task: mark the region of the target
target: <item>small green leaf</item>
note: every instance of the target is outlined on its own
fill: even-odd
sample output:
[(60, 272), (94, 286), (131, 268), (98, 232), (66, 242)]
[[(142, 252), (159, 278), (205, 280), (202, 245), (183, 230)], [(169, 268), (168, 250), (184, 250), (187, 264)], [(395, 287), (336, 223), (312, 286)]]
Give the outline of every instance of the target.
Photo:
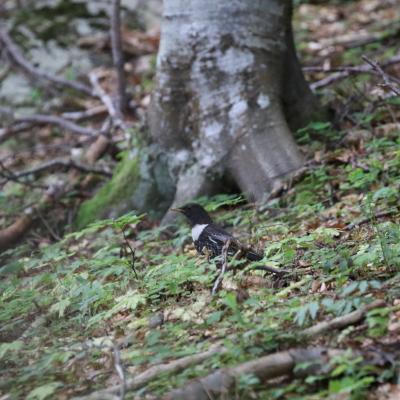
[(59, 382), (52, 382), (38, 387), (34, 389), (28, 394), (27, 399), (28, 400), (43, 400), (54, 394), (57, 388), (58, 388), (63, 385)]

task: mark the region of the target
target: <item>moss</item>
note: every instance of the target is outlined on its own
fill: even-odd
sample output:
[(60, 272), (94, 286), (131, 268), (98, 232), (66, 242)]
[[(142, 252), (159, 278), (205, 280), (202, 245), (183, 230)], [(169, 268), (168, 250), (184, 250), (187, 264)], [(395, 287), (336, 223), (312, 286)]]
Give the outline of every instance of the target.
[(76, 229), (81, 229), (90, 223), (102, 218), (109, 217), (111, 212), (117, 214), (119, 210), (116, 206), (129, 202), (137, 188), (139, 177), (140, 165), (138, 156), (132, 158), (129, 154), (126, 154), (118, 166), (111, 180), (104, 185), (90, 200), (83, 202), (79, 209), (75, 223)]

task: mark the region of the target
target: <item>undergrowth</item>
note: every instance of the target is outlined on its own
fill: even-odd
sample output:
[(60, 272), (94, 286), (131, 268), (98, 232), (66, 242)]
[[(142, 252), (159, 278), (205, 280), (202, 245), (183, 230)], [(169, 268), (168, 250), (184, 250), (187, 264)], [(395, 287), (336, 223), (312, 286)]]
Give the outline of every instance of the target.
[[(218, 272), (214, 265), (197, 256), (189, 239), (189, 228), (182, 224), (171, 237), (149, 222), (145, 215), (128, 214), (118, 219), (100, 221), (39, 250), (16, 257), (18, 249), (1, 256), (9, 261), (2, 267), (0, 320), (2, 341), (0, 356), (3, 370), (1, 388), (13, 398), (41, 399), (56, 396), (71, 396), (118, 382), (113, 366), (113, 356), (110, 346), (126, 340), (120, 354), (126, 373), (134, 374), (150, 365), (196, 353), (223, 337), (229, 352), (174, 376), (156, 379), (145, 390), (160, 394), (192, 377), (204, 375), (211, 368), (233, 365), (265, 353), (301, 345), (296, 335), (299, 330), (318, 321), (346, 314), (377, 298), (385, 299), (389, 307), (371, 311), (360, 330), (347, 329), (339, 334), (333, 333), (317, 340), (329, 346), (356, 349), (371, 343), (375, 345), (392, 340), (399, 333), (388, 330), (389, 322), (395, 317), (390, 307), (399, 295), (397, 276), (400, 268), (398, 192), (400, 141), (383, 141), (378, 138), (371, 141), (356, 161), (363, 169), (349, 169), (340, 159), (348, 150), (339, 150), (327, 155), (327, 161), (309, 170), (303, 178), (281, 198), (272, 200), (262, 208), (244, 204), (241, 198), (230, 195), (221, 195), (211, 199), (200, 199), (217, 220), (245, 241), (264, 251), (264, 264), (291, 271), (284, 283), (271, 276), (245, 270), (225, 274), (223, 289), (211, 298), (210, 290)], [(332, 393), (350, 393), (356, 397), (381, 380), (393, 379), (394, 367), (380, 371), (369, 371), (360, 360), (349, 357), (334, 361), (338, 366), (327, 376), (310, 377), (294, 386), (291, 382), (266, 391), (254, 377), (243, 377), (239, 384), (239, 391), (261, 397), (282, 398), (311, 395), (321, 398)]]

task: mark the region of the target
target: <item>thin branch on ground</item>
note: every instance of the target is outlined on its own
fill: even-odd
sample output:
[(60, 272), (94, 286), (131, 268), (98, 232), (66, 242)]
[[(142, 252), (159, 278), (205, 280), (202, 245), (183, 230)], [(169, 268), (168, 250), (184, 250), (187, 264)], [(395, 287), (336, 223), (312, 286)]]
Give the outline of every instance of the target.
[[(334, 72), (333, 74), (326, 77), (310, 84), (310, 88), (314, 91), (320, 88), (325, 87), (340, 80), (343, 80), (351, 75), (363, 73), (368, 73), (376, 75), (379, 75), (377, 71), (373, 67), (369, 65), (360, 65), (358, 66), (347, 66), (328, 69), (321, 67), (304, 67), (303, 70), (305, 72), (324, 72), (329, 73)], [(386, 60), (380, 67), (383, 68), (396, 64), (400, 63), (400, 55), (397, 55)]]
[(374, 217), (376, 219), (383, 218), (397, 213), (400, 211), (397, 209), (389, 209), (391, 210), (386, 210), (378, 212), (376, 212), (373, 216), (369, 216), (361, 219), (357, 221), (351, 223), (346, 226), (344, 229), (348, 231), (360, 226), (371, 221)]
[(384, 300), (376, 300), (371, 303), (366, 305), (355, 311), (340, 317), (334, 318), (329, 321), (323, 321), (304, 330), (300, 332), (300, 336), (303, 337), (311, 338), (326, 332), (336, 329), (340, 329), (349, 325), (352, 325), (359, 322), (364, 318), (368, 311), (372, 310), (372, 309), (384, 307), (386, 304)]
[(5, 115), (11, 119), (13, 123), (20, 123), (41, 124), (39, 125), (48, 124), (55, 125), (61, 128), (69, 131), (76, 134), (92, 137), (98, 136), (98, 132), (94, 129), (78, 125), (73, 122), (61, 117), (53, 115), (38, 114), (34, 114), (25, 116), (20, 116), (16, 115), (13, 111), (9, 109), (4, 107), (0, 107), (0, 114)]
[[(386, 73), (382, 68), (377, 62), (370, 59), (367, 56), (363, 55), (360, 57), (370, 66), (371, 66), (374, 71), (381, 76), (384, 82), (383, 86), (388, 88), (394, 93), (398, 96), (400, 95), (400, 79), (398, 79)], [(399, 87), (396, 86), (392, 83), (396, 83)]]
[(92, 173), (106, 176), (111, 178), (112, 173), (101, 168), (86, 165), (71, 159), (55, 159), (43, 163), (37, 166), (27, 170), (19, 172), (14, 172), (13, 175), (14, 178), (19, 179), (26, 176), (33, 175), (37, 175), (51, 170), (63, 168), (70, 169), (75, 169), (81, 172), (86, 173)]
[(168, 400), (176, 399), (187, 400), (191, 399), (202, 400), (208, 400), (211, 398), (227, 397), (227, 395), (232, 389), (239, 378), (246, 375), (254, 375), (261, 381), (291, 374), (294, 372), (296, 365), (304, 363), (309, 363), (310, 365), (306, 372), (302, 371), (303, 374), (316, 374), (329, 371), (329, 361), (334, 357), (343, 353), (343, 350), (331, 349), (323, 347), (311, 347), (309, 348), (302, 348), (279, 352), (246, 362), (230, 368), (218, 369), (210, 374), (202, 378), (192, 380), (181, 388), (170, 391), (163, 399)]
[(223, 247), (221, 254), (222, 256), (222, 262), (221, 271), (214, 283), (211, 294), (214, 296), (217, 292), (219, 290), (220, 286), (222, 283), (223, 277), (228, 267), (228, 262), (227, 258), (228, 254), (228, 250), (231, 243), (231, 240), (227, 240)]
[(13, 223), (0, 231), (0, 251), (6, 250), (15, 243), (19, 241), (32, 225), (37, 217), (37, 210), (43, 211), (46, 209), (64, 194), (66, 189), (66, 184), (54, 184), (48, 188), (40, 201), (35, 206), (26, 208), (20, 217)]
[(289, 271), (272, 267), (270, 266), (255, 266), (253, 267), (249, 267), (247, 271), (259, 270), (272, 273), (277, 275), (280, 276), (284, 276), (290, 273), (289, 272)]
[[(178, 373), (192, 365), (196, 365), (216, 355), (220, 355), (225, 353), (229, 350), (220, 345), (216, 345), (205, 351), (200, 353), (191, 355), (163, 364), (153, 366), (144, 371), (133, 378), (127, 379), (126, 384), (126, 391), (132, 391), (141, 388), (161, 375), (166, 374), (174, 374)], [(120, 388), (119, 384), (105, 389), (101, 390), (80, 398), (78, 399), (93, 400), (99, 400), (119, 392)]]
[[(127, 391), (132, 391), (144, 386), (162, 374), (168, 374), (177, 373), (187, 368), (192, 365), (200, 363), (215, 355), (227, 353), (229, 350), (219, 342), (208, 350), (202, 353), (196, 354), (172, 361), (167, 364), (156, 365), (149, 368), (140, 374), (133, 378), (127, 379), (126, 388)], [(367, 312), (373, 309), (385, 306), (384, 300), (377, 300), (353, 312), (326, 322), (324, 321), (304, 330), (299, 333), (299, 337), (306, 339), (312, 338), (319, 334), (338, 329), (360, 322), (366, 316)], [(228, 369), (230, 371), (234, 371), (242, 373), (244, 369), (256, 367), (255, 370), (259, 370), (257, 366), (262, 366), (269, 370), (277, 368), (276, 360), (282, 360), (282, 355), (300, 354), (302, 352), (308, 353), (310, 349), (300, 349), (268, 355)], [(119, 392), (121, 386), (117, 385), (112, 387), (95, 392), (87, 396), (78, 399), (84, 400), (97, 400), (106, 398)], [(285, 363), (284, 373), (289, 372)], [(230, 339), (234, 340), (236, 335), (230, 335)], [(218, 376), (221, 371), (227, 370), (217, 370)], [(262, 378), (274, 377), (269, 375)], [(186, 389), (188, 385), (179, 390)], [(290, 363), (292, 369), (293, 366), (291, 360)], [(176, 394), (176, 390), (170, 393)], [(201, 379), (208, 379), (209, 376)]]
[(5, 141), (9, 139), (12, 135), (21, 132), (26, 131), (32, 128), (33, 124), (32, 123), (24, 122), (20, 122), (3, 128), (0, 128), (0, 143)]
[(105, 91), (100, 84), (98, 75), (93, 71), (89, 73), (89, 79), (93, 87), (94, 92), (97, 97), (101, 100), (106, 107), (115, 127), (119, 127), (125, 131), (129, 128), (116, 108), (111, 98)]
[(111, 13), (111, 27), (110, 31), (112, 52), (113, 61), (116, 73), (117, 79), (117, 84), (116, 107), (119, 113), (122, 114), (126, 109), (127, 104), (126, 89), (126, 82), (124, 68), (124, 61), (122, 49), (121, 31), (120, 8), (120, 0), (112, 0)]
[(56, 76), (40, 70), (29, 62), (25, 58), (20, 50), (14, 42), (5, 28), (2, 29), (0, 29), (0, 40), (4, 45), (14, 62), (22, 68), (31, 75), (36, 78), (47, 80), (61, 86), (70, 88), (84, 93), (91, 96), (93, 95), (92, 91), (90, 87), (84, 84), (74, 81), (70, 81)]
[(8, 181), (12, 181), (17, 183), (28, 187), (32, 189), (45, 189), (49, 188), (47, 186), (33, 183), (27, 182), (16, 176), (14, 172), (7, 167), (6, 167), (2, 161), (0, 161), (0, 177), (4, 178), (6, 182), (1, 182), (0, 184), (4, 184)]
[(121, 382), (119, 396), (119, 400), (124, 400), (126, 391), (126, 377), (124, 369), (121, 360), (120, 351), (118, 345), (114, 345), (113, 351), (114, 361), (114, 366), (119, 378)]
[(103, 105), (99, 105), (84, 111), (66, 112), (62, 113), (61, 116), (62, 117), (66, 119), (76, 121), (80, 121), (96, 117), (103, 115), (107, 113), (107, 108)]

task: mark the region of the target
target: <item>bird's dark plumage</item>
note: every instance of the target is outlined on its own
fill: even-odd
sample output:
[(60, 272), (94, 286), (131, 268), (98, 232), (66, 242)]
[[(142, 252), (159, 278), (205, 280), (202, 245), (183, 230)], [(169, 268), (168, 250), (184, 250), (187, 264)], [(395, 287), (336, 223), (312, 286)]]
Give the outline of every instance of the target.
[(173, 210), (182, 213), (187, 219), (192, 229), (192, 238), (196, 249), (200, 254), (204, 254), (205, 249), (211, 259), (221, 255), (225, 244), (229, 241), (231, 241), (228, 251), (228, 254), (233, 255), (239, 250), (243, 251), (246, 258), (250, 261), (258, 261), (262, 259), (262, 255), (251, 249), (245, 249), (240, 246), (238, 242), (231, 234), (227, 232), (220, 226), (214, 223), (203, 207), (195, 203), (191, 203)]

